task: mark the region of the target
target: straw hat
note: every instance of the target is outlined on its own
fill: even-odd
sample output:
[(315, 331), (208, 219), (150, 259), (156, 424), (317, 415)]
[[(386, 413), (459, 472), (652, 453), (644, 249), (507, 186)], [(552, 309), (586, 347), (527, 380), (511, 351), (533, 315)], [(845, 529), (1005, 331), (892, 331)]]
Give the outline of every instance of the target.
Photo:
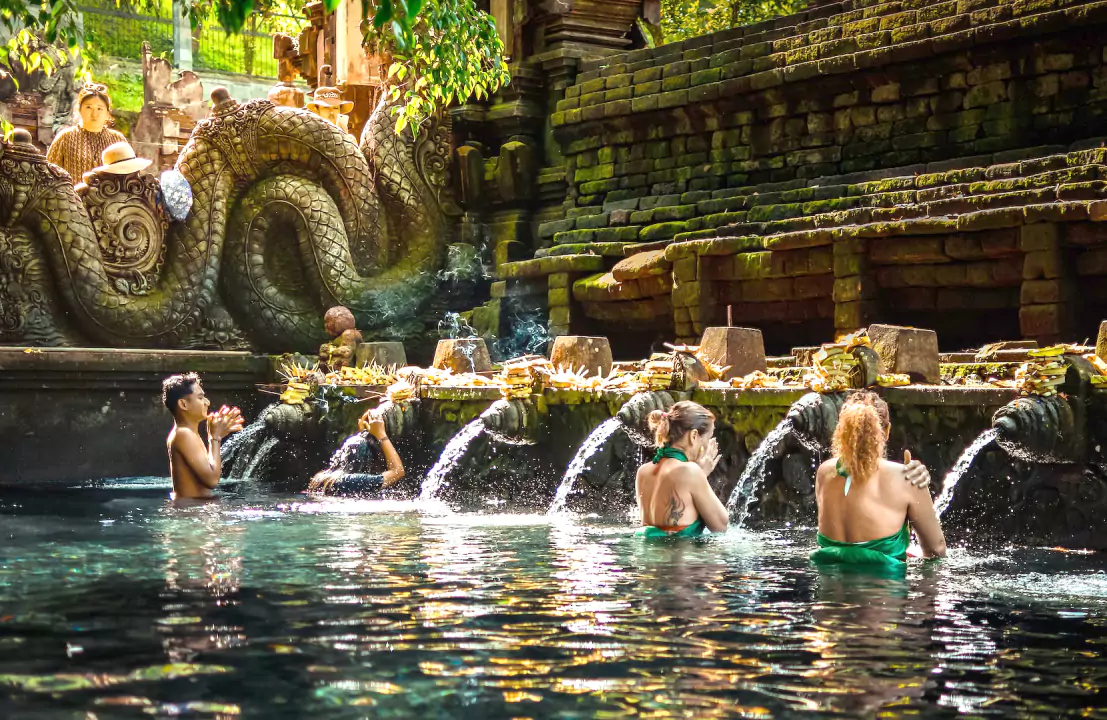
[(102, 153), (102, 165), (94, 168), (92, 172), (105, 172), (122, 175), (128, 174), (142, 170), (149, 166), (152, 161), (145, 158), (137, 158), (133, 149), (125, 140), (109, 145)]
[(311, 99), (306, 102), (308, 108), (312, 108), (320, 106), (334, 107), (338, 107), (340, 112), (344, 114), (349, 112), (354, 106), (353, 102), (342, 99), (342, 94), (338, 87), (324, 86), (320, 86), (315, 90)]

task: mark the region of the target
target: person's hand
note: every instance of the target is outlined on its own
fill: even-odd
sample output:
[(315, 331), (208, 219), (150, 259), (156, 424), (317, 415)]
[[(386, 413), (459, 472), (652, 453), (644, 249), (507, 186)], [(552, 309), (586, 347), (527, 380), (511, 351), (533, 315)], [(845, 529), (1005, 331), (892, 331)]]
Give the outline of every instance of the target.
[(701, 448), (700, 456), (695, 460), (706, 475), (710, 475), (716, 467), (720, 459), (720, 457), (717, 440), (713, 437), (708, 443)]
[(374, 437), (382, 442), (387, 436), (387, 435), (380, 407), (367, 411), (359, 420), (358, 426), (360, 431), (367, 431)]
[(904, 455), (904, 476), (907, 481), (915, 487), (920, 488), (928, 487), (930, 483), (931, 478), (928, 470), (920, 461), (912, 459), (910, 451), (905, 450)]
[(236, 407), (229, 407), (224, 405), (217, 411), (208, 415), (207, 422), (209, 438), (220, 440), (232, 433), (243, 429), (244, 421), (240, 410)]

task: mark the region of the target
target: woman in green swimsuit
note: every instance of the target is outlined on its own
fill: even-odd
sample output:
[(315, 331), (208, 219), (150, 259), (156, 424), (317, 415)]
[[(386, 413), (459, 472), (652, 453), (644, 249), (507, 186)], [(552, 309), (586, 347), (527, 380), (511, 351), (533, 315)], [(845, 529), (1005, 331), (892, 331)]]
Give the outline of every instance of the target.
[(902, 566), (905, 562), (909, 539), (908, 521), (914, 528), (926, 557), (944, 557), (946, 550), (944, 537), (927, 487), (914, 484), (911, 469), (918, 465), (905, 453), (906, 466), (884, 459), (890, 428), (888, 405), (874, 393), (866, 391), (853, 394), (843, 405), (833, 439), (833, 457), (818, 468), (815, 484), (819, 529), (818, 539), (819, 549), (812, 554), (812, 560), (821, 564), (872, 564)]
[(653, 461), (642, 466), (636, 476), (636, 495), (643, 529), (639, 533), (647, 537), (694, 537), (702, 534), (705, 528), (713, 532), (724, 532), (728, 526), (728, 512), (708, 483), (707, 477), (719, 461), (717, 442), (713, 437), (715, 417), (706, 408), (693, 402), (682, 401), (674, 404), (668, 411), (655, 411), (649, 415), (649, 425), (654, 434), (658, 449)]

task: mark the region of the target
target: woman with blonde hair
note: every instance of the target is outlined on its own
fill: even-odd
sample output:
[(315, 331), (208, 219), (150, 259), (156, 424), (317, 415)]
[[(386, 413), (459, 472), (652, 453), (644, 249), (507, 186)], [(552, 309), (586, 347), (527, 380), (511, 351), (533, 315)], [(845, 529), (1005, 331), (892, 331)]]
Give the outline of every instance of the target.
[(644, 537), (694, 537), (702, 534), (705, 528), (713, 532), (724, 532), (728, 526), (728, 512), (708, 483), (707, 477), (719, 461), (718, 445), (713, 436), (715, 419), (711, 412), (697, 403), (682, 401), (674, 404), (668, 411), (653, 411), (648, 418), (658, 449), (652, 461), (640, 467), (636, 479), (636, 494)]
[(829, 564), (874, 564), (904, 566), (910, 538), (909, 523), (916, 531), (925, 557), (944, 557), (946, 549), (944, 537), (926, 484), (916, 485), (912, 480), (911, 469), (918, 465), (905, 452), (905, 465), (885, 460), (886, 445), (891, 426), (887, 403), (874, 393), (863, 391), (850, 396), (842, 407), (833, 439), (832, 451), (834, 456), (818, 468), (815, 485), (819, 531), (817, 538), (819, 549), (812, 554), (812, 561)]

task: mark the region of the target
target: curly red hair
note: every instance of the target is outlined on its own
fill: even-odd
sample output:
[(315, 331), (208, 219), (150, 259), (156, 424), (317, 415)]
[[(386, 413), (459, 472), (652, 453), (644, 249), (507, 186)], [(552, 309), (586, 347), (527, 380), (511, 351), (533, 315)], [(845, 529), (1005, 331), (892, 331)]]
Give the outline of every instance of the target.
[(878, 469), (880, 460), (885, 456), (887, 431), (890, 426), (890, 417), (887, 403), (872, 391), (863, 391), (851, 395), (844, 404), (840, 412), (832, 443), (832, 453), (839, 458), (844, 468), (855, 482), (863, 482), (875, 475)]

